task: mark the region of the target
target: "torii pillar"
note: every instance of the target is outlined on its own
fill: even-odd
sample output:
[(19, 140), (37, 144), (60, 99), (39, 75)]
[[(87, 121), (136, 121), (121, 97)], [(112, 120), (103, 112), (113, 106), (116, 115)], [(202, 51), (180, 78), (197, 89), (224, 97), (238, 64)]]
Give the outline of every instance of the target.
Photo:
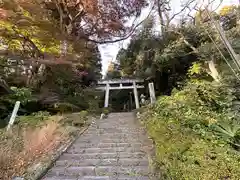
[(105, 100), (104, 107), (107, 108), (109, 104), (109, 95), (110, 87), (109, 89), (110, 86), (108, 82), (106, 85), (105, 96)]
[(137, 89), (136, 82), (133, 82), (133, 88), (135, 101), (136, 109), (140, 108), (139, 102), (138, 93)]

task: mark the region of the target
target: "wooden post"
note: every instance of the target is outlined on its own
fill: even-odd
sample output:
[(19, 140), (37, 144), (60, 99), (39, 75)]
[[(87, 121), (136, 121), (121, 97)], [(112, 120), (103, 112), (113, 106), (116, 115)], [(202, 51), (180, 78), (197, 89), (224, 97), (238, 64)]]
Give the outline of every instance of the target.
[(154, 85), (153, 83), (149, 83), (149, 89), (151, 104), (152, 104), (156, 102), (156, 98), (155, 94)]
[(129, 98), (130, 96), (129, 107), (129, 111), (133, 110), (132, 109), (132, 92), (130, 92)]
[(134, 90), (134, 95), (135, 99), (136, 109), (140, 108), (138, 94), (136, 84), (136, 82), (133, 82)]
[(105, 98), (105, 102), (104, 107), (107, 108), (109, 103), (109, 88), (110, 86), (108, 82), (106, 85)]
[(14, 123), (20, 104), (20, 101), (17, 101), (15, 104), (12, 114), (7, 127), (7, 132), (9, 130)]

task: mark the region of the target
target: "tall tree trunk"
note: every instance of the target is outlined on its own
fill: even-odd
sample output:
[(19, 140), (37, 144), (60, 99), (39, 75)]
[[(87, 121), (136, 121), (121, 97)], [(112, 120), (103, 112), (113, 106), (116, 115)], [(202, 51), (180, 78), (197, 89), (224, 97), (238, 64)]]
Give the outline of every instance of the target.
[(216, 65), (213, 59), (213, 57), (211, 61), (208, 61), (208, 66), (209, 70), (208, 74), (217, 82), (220, 82), (221, 77), (220, 76), (218, 71), (216, 67)]
[(163, 8), (164, 4), (163, 0), (157, 0), (158, 12), (160, 23), (161, 27), (161, 31), (162, 35), (165, 34), (165, 25), (163, 17)]
[(60, 53), (61, 57), (68, 55), (67, 54), (68, 44), (66, 40), (62, 40), (60, 43)]

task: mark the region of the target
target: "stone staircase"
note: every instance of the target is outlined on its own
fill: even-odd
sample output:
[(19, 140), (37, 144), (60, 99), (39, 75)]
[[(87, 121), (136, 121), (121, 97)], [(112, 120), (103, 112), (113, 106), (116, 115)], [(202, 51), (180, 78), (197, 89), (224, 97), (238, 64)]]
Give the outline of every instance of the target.
[(151, 175), (149, 167), (149, 153), (152, 148), (151, 142), (148, 138), (144, 130), (135, 119), (133, 113), (113, 113), (106, 119), (98, 120), (94, 122), (84, 134), (79, 137), (76, 141), (56, 162), (43, 179), (44, 180), (147, 180), (151, 179)]

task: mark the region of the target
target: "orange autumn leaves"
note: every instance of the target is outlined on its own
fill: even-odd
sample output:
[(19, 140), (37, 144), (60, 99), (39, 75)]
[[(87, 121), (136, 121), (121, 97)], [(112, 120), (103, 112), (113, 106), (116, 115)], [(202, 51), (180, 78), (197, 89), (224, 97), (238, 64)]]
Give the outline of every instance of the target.
[[(20, 8), (20, 11), (24, 13), (24, 18), (31, 17), (33, 18), (32, 21), (37, 21), (31, 23), (43, 26), (43, 22), (46, 27), (53, 27), (58, 29), (61, 27), (63, 33), (64, 31), (66, 38), (68, 35), (70, 39), (83, 39), (87, 40), (92, 39), (89, 37), (93, 37), (98, 40), (103, 41), (107, 39), (111, 39), (113, 37), (123, 37), (128, 34), (128, 31), (132, 29), (135, 25), (127, 24), (126, 23), (129, 19), (135, 16), (139, 16), (139, 14), (143, 8), (147, 5), (145, 0), (98, 0), (100, 1), (92, 0), (8, 0), (14, 2), (11, 9), (16, 13), (13, 9)], [(7, 18), (6, 7), (8, 3), (4, 3), (4, 5), (0, 11), (0, 19)], [(61, 37), (65, 36), (61, 33)], [(62, 20), (60, 19), (62, 14)], [(55, 30), (51, 31), (54, 32)]]

